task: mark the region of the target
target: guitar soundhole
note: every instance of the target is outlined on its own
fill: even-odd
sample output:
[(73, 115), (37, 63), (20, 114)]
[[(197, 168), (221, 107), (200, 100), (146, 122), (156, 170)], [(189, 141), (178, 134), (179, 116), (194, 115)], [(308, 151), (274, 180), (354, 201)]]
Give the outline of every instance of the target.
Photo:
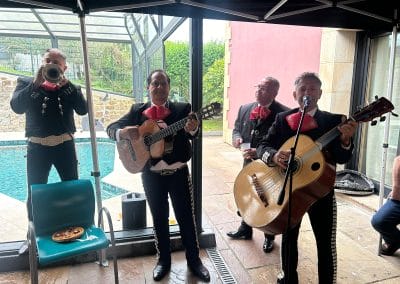
[[(293, 162), (291, 171), (294, 175), (300, 168), (300, 164), (301, 165), (299, 160), (297, 159), (296, 158)], [(285, 174), (286, 172), (286, 170), (281, 170), (282, 174)]]
[(316, 171), (320, 169), (320, 163), (316, 162), (315, 162), (311, 165), (311, 169), (314, 171)]
[(295, 173), (299, 170), (300, 166), (298, 159), (295, 159), (293, 162), (293, 164), (291, 172), (294, 173)]

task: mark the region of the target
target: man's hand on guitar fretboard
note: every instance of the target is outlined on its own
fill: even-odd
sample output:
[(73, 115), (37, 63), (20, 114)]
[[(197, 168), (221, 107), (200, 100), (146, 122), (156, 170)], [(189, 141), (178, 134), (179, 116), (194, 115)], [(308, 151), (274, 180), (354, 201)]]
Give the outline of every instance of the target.
[(197, 130), (199, 125), (199, 123), (196, 114), (193, 112), (191, 112), (188, 116), (185, 126), (184, 125), (184, 130), (187, 132), (193, 132)]

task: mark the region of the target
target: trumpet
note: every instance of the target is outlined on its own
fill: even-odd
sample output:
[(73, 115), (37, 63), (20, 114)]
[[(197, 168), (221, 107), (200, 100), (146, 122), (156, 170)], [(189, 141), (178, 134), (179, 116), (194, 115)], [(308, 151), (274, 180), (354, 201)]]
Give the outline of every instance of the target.
[(59, 83), (65, 78), (64, 75), (63, 71), (61, 70), (57, 64), (45, 64), (42, 70), (42, 74), (43, 78), (47, 81), (55, 84)]

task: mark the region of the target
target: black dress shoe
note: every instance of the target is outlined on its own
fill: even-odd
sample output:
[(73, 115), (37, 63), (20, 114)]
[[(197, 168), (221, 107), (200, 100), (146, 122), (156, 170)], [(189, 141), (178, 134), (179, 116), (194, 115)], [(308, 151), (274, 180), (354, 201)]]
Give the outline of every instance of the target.
[(197, 264), (188, 264), (189, 268), (194, 275), (204, 282), (209, 282), (210, 280), (210, 276), (209, 272), (205, 266), (200, 262)]
[(274, 244), (274, 240), (267, 237), (266, 237), (263, 244), (263, 250), (265, 253), (269, 253), (273, 250)]
[(380, 252), (383, 255), (392, 256), (400, 247), (400, 243), (389, 244), (387, 243), (383, 243), (381, 247)]
[(232, 231), (227, 233), (228, 236), (234, 239), (243, 239), (247, 240), (252, 239), (252, 237), (253, 231), (251, 227), (247, 225), (243, 220), (237, 231)]
[(165, 264), (157, 263), (153, 271), (153, 278), (155, 281), (159, 281), (163, 278), (164, 278), (166, 274), (170, 271), (171, 265), (169, 264)]

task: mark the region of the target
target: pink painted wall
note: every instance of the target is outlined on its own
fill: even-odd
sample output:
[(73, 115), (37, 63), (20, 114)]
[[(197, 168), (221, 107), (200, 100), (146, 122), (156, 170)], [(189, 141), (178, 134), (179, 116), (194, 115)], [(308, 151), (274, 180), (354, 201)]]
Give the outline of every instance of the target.
[(297, 106), (293, 98), (293, 86), (295, 78), (301, 73), (305, 71), (315, 72), (319, 71), (320, 58), (321, 28), (252, 23), (230, 22), (231, 27), (230, 52), (230, 62), (228, 62), (229, 85), (228, 88), (229, 107), (228, 114), (229, 128), (233, 129), (234, 122), (240, 105), (254, 101), (255, 86), (264, 76), (272, 76), (278, 79), (281, 85), (277, 100), (291, 107)]

